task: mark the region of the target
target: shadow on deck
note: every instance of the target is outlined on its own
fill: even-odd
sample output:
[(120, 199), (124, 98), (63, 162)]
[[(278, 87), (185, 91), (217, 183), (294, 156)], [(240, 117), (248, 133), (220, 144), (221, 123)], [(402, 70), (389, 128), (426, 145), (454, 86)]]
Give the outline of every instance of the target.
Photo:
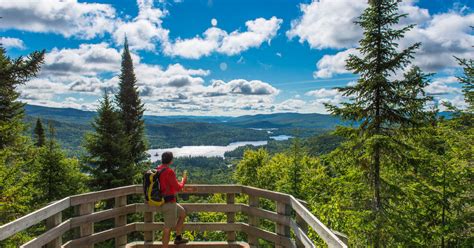
[[(163, 230), (163, 222), (155, 222), (155, 214), (161, 211), (160, 207), (152, 207), (142, 203), (128, 203), (127, 197), (143, 194), (141, 184), (128, 186), (67, 197), (0, 227), (0, 241), (5, 239), (36, 224), (46, 221), (47, 231), (20, 247), (40, 247), (46, 245), (53, 248), (62, 247), (94, 247), (94, 244), (113, 239), (116, 247), (161, 247), (161, 243), (155, 241), (155, 231)], [(306, 208), (305, 203), (290, 195), (241, 185), (190, 185), (185, 187), (181, 194), (199, 195), (226, 194), (226, 203), (182, 203), (188, 214), (203, 212), (215, 212), (226, 213), (226, 222), (211, 223), (189, 222), (185, 224), (184, 230), (201, 232), (208, 231), (226, 232), (226, 240), (222, 242), (193, 242), (179, 247), (189, 246), (196, 247), (256, 247), (260, 238), (272, 243), (277, 247), (317, 247), (308, 236), (309, 229), (315, 231), (322, 240), (330, 247), (347, 247), (347, 238), (342, 234), (331, 230), (320, 221)], [(114, 227), (98, 232), (94, 232), (94, 224), (109, 219), (114, 219)], [(275, 223), (275, 232), (260, 229), (259, 224), (262, 219)], [(143, 212), (143, 222), (127, 223), (127, 215)], [(114, 203), (112, 208), (94, 212), (96, 204), (105, 200)], [(267, 210), (260, 208), (262, 198), (276, 203), (274, 211)], [(139, 232), (143, 234), (143, 241), (128, 243), (129, 235)], [(248, 216), (248, 223), (235, 222), (235, 213), (241, 213)], [(235, 203), (236, 194), (246, 195), (248, 199), (247, 204)], [(76, 214), (67, 220), (63, 220), (62, 213), (66, 211), (72, 212), (71, 207)], [(247, 237), (246, 242), (238, 242), (236, 238), (238, 233), (244, 233)], [(73, 233), (74, 238), (64, 243), (63, 239), (64, 233)]]

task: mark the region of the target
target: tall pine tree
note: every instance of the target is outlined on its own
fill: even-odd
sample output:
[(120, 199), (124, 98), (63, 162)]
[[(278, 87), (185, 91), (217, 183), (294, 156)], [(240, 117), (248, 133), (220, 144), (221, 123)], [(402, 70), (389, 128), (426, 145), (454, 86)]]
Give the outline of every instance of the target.
[(12, 59), (7, 56), (4, 48), (0, 44), (0, 149), (1, 149), (14, 144), (21, 133), (25, 128), (22, 120), (24, 116), (24, 104), (18, 101), (20, 94), (17, 90), (18, 86), (24, 83), (37, 74), (44, 59), (44, 51), (31, 53), (26, 59), (20, 56), (18, 59)]
[(114, 108), (106, 91), (99, 107), (97, 116), (92, 124), (95, 132), (87, 134), (85, 147), (89, 154), (86, 158), (87, 165), (86, 170), (90, 172), (92, 178), (91, 187), (97, 190), (106, 189), (133, 184), (133, 178), (136, 172), (133, 164), (128, 153), (130, 151), (128, 140), (123, 131), (123, 127), (119, 117), (119, 113)]
[(36, 141), (35, 142), (35, 146), (40, 147), (42, 147), (44, 144), (45, 146), (45, 136), (44, 129), (41, 122), (40, 118), (38, 118), (34, 129), (34, 133)]
[(144, 119), (143, 121), (144, 106), (139, 97), (139, 93), (136, 86), (137, 80), (134, 71), (133, 62), (130, 53), (127, 39), (125, 38), (123, 51), (119, 86), (119, 90), (116, 96), (116, 100), (119, 110), (121, 122), (122, 122), (125, 135), (128, 136), (130, 148), (130, 156), (133, 162), (138, 165), (146, 158), (146, 151), (147, 147), (144, 134)]
[(464, 75), (458, 77), (458, 79), (463, 86), (463, 92), (465, 100), (468, 105), (467, 111), (470, 113), (474, 113), (474, 60), (472, 59), (465, 59), (455, 58), (457, 59), (459, 64), (463, 69)]
[(382, 190), (388, 186), (382, 185), (381, 171), (384, 164), (391, 160), (390, 156), (396, 157), (400, 154), (392, 150), (394, 145), (400, 142), (392, 139), (392, 135), (402, 129), (406, 129), (423, 124), (425, 119), (423, 109), (424, 104), (429, 98), (425, 96), (423, 89), (427, 84), (427, 75), (423, 74), (420, 69), (415, 67), (405, 74), (403, 79), (395, 79), (396, 73), (406, 68), (413, 56), (414, 51), (421, 45), (417, 43), (399, 52), (396, 41), (403, 38), (405, 32), (411, 29), (412, 25), (399, 29), (393, 28), (404, 15), (398, 13), (398, 0), (372, 0), (367, 8), (357, 22), (364, 29), (364, 37), (359, 41), (361, 57), (351, 55), (347, 61), (347, 68), (360, 76), (356, 85), (338, 88), (350, 101), (342, 103), (342, 106), (326, 105), (331, 112), (340, 117), (360, 123), (359, 127), (355, 129), (345, 129), (344, 132), (349, 136), (358, 135), (364, 147), (367, 164), (367, 174), (373, 194), (371, 207), (374, 230), (372, 244), (376, 247), (380, 247), (384, 241), (382, 228), (385, 217), (383, 207), (384, 196)]

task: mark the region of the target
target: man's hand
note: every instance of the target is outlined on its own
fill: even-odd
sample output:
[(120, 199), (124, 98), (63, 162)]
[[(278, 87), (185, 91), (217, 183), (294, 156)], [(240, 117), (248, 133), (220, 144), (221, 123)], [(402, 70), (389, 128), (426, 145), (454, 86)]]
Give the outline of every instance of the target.
[(187, 170), (184, 170), (183, 175), (183, 179), (185, 183), (187, 180)]

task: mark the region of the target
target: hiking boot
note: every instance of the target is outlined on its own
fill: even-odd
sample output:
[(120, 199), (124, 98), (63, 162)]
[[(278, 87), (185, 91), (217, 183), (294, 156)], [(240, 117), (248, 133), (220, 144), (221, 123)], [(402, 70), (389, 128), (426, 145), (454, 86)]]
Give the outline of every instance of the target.
[(180, 238), (182, 239), (175, 239), (174, 244), (177, 245), (181, 244), (185, 244), (189, 242), (189, 240), (184, 238)]

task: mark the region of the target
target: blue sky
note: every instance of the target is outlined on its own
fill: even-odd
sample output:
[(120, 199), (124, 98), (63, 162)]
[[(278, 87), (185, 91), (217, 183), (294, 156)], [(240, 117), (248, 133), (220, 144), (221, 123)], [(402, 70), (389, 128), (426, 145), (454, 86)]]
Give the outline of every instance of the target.
[[(97, 107), (97, 101), (105, 88), (116, 89), (123, 38), (126, 34), (131, 45), (140, 90), (149, 114), (168, 115), (235, 115), (280, 112), (325, 112), (323, 102), (338, 103), (345, 100), (333, 87), (347, 85), (358, 78), (344, 69), (344, 61), (348, 54), (353, 53), (363, 32), (353, 22), (366, 6), (366, 0), (329, 0), (307, 1), (273, 0), (205, 0), (155, 1), (150, 0), (98, 1), (49, 0), (31, 1), (0, 0), (0, 41), (11, 57), (24, 55), (34, 50), (47, 49), (46, 61), (40, 76), (21, 87), (22, 100), (32, 104), (93, 110)], [(426, 91), (437, 95), (438, 101), (449, 101), (458, 106), (465, 106), (455, 76), (461, 73), (452, 56), (473, 58), (474, 32), (468, 27), (474, 25), (473, 1), (411, 0), (400, 3), (400, 12), (409, 14), (403, 24), (414, 23), (418, 26), (399, 42), (402, 48), (418, 41), (424, 43), (413, 62), (427, 71), (436, 73)]]

